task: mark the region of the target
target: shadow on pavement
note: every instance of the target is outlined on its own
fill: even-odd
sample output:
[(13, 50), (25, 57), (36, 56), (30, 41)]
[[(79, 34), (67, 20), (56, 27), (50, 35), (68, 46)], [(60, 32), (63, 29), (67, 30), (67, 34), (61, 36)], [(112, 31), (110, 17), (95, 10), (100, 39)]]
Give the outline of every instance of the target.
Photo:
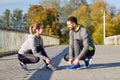
[(65, 66), (59, 66), (58, 65), (57, 70), (59, 70), (67, 69), (70, 65), (67, 65)]
[[(29, 79), (30, 80), (50, 80), (50, 79), (52, 75), (53, 71), (45, 69), (40, 69), (36, 71)], [(56, 66), (57, 70), (60, 70), (65, 68), (65, 66), (58, 67), (58, 66), (60, 63), (62, 59), (68, 50), (68, 47), (63, 50), (63, 51), (53, 58), (52, 59), (55, 63), (55, 68)], [(66, 65), (66, 67), (67, 67), (67, 66)]]
[(116, 62), (114, 63), (109, 63), (97, 64), (91, 64), (89, 68), (90, 69), (94, 69), (105, 68), (116, 67), (120, 67), (120, 62)]
[(0, 59), (0, 61), (4, 61), (11, 60), (17, 60), (19, 58), (9, 58), (7, 59)]

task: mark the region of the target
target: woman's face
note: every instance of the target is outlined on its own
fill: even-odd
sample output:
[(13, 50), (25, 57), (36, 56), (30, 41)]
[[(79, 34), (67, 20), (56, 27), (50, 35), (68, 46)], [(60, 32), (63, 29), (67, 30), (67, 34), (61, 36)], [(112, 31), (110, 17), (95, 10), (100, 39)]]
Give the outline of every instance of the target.
[(36, 30), (36, 31), (40, 36), (42, 34), (44, 30), (42, 26), (41, 28)]

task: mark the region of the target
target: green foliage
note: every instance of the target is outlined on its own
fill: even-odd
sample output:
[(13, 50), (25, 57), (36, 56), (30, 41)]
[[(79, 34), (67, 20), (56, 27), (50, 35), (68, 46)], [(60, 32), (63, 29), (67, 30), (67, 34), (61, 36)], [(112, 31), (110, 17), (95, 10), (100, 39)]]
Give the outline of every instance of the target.
[(102, 26), (101, 28), (102, 24), (100, 24), (95, 31), (92, 36), (92, 38), (95, 44), (103, 44), (103, 28)]
[(6, 9), (3, 15), (4, 16), (0, 16), (0, 26), (5, 27), (15, 28), (21, 30), (28, 30), (28, 19), (26, 14), (24, 15), (22, 14), (22, 10), (16, 9), (14, 10), (12, 14), (11, 14), (9, 9)]
[(0, 26), (3, 26), (3, 19), (1, 15), (0, 18)]
[(90, 10), (91, 10), (90, 14), (91, 22), (92, 26), (94, 26), (94, 30), (95, 29), (92, 36), (93, 40), (96, 44), (103, 44), (103, 24), (102, 26), (103, 22), (103, 11), (107, 10), (106, 9), (106, 3), (102, 1), (96, 1), (95, 3), (90, 6)]
[(111, 23), (113, 28), (112, 28), (114, 31), (114, 33), (110, 35), (114, 36), (112, 35), (116, 35), (120, 34), (120, 14), (119, 14), (113, 18), (112, 19)]
[(75, 16), (78, 20), (78, 23), (83, 24), (81, 25), (87, 26), (87, 22), (89, 19), (88, 8), (89, 7), (85, 5), (81, 5), (78, 9), (71, 14), (71, 16)]
[(62, 35), (60, 37), (60, 44), (68, 44), (69, 42), (69, 31), (65, 24), (63, 24), (61, 23), (62, 26), (65, 26), (61, 29)]
[(34, 23), (38, 22), (44, 25), (45, 26), (44, 30), (45, 28), (45, 33), (43, 34), (53, 35), (60, 36), (57, 34), (60, 34), (60, 30), (59, 21), (58, 11), (54, 8), (43, 8), (42, 6), (38, 5), (34, 5), (30, 6), (30, 7), (28, 11), (28, 15), (30, 22), (30, 24), (34, 24)]
[[(62, 23), (66, 22), (67, 19), (69, 15), (70, 15), (75, 11), (76, 11), (78, 7), (84, 4), (88, 4), (86, 2), (86, 0), (68, 0), (68, 2), (63, 6), (61, 8), (60, 12), (61, 16), (60, 14), (60, 20)], [(67, 0), (66, 0), (66, 1), (67, 1)]]
[[(114, 6), (110, 6), (107, 8), (108, 3), (107, 5), (104, 1), (105, 0), (92, 0), (93, 3), (90, 5), (87, 4), (86, 0), (42, 0), (41, 1), (40, 5), (31, 5), (29, 9), (28, 8), (28, 13), (23, 15), (22, 12), (22, 10), (16, 9), (13, 12), (13, 14), (10, 13), (10, 10), (6, 9), (3, 15), (4, 16), (0, 16), (0, 26), (5, 26), (20, 29), (24, 30), (28, 30), (29, 26), (30, 25), (36, 23), (34, 22), (39, 22), (43, 24), (45, 28), (45, 32), (44, 34), (59, 36), (61, 44), (68, 44), (69, 42), (69, 31), (66, 26), (67, 26), (66, 23), (67, 18), (72, 15), (73, 16), (77, 17), (79, 23), (85, 26), (89, 31), (91, 35), (94, 42), (94, 43), (99, 44), (103, 44), (103, 14), (102, 10), (106, 11), (105, 12), (105, 18), (106, 22), (105, 23), (106, 29), (106, 33), (105, 35), (106, 37), (120, 34), (120, 12), (116, 13), (116, 9)], [(62, 3), (61, 5), (61, 1), (63, 1)], [(63, 2), (65, 1), (65, 3)]]
[(3, 25), (6, 27), (10, 27), (10, 10), (6, 9), (3, 16), (2, 15), (3, 20), (2, 18), (3, 22)]
[(36, 23), (37, 22), (41, 22), (43, 24), (44, 24), (43, 21), (44, 22), (46, 17), (45, 12), (45, 11), (42, 6), (38, 5), (34, 5), (30, 6), (30, 8), (28, 9), (28, 13), (27, 14), (30, 21), (30, 25)]
[(25, 30), (27, 30), (28, 32), (29, 28), (29, 19), (26, 13), (23, 15), (23, 21), (22, 25), (23, 25), (22, 29)]
[[(109, 10), (108, 11), (106, 7), (107, 5), (104, 1), (100, 0), (96, 0), (93, 4), (89, 6), (85, 5), (82, 5), (78, 7), (78, 9), (73, 12), (70, 16), (72, 15), (73, 16), (77, 17), (78, 21), (78, 23), (82, 24), (90, 31), (92, 38), (94, 42), (94, 43), (99, 44), (103, 44), (103, 12), (102, 12), (104, 9), (105, 13), (105, 20), (106, 20), (105, 24), (106, 28), (106, 32), (105, 36), (108, 37), (106, 36), (111, 36), (116, 35), (120, 33), (120, 29), (118, 25), (120, 25), (119, 19), (120, 21), (120, 17), (119, 15), (114, 17), (115, 18), (112, 18), (114, 14), (114, 10), (115, 11), (112, 7), (111, 9), (113, 10)], [(109, 11), (110, 11), (112, 12), (110, 13)]]
[(60, 11), (60, 0), (41, 0), (40, 6), (41, 5), (45, 8), (54, 8), (58, 11)]
[(20, 29), (22, 26), (22, 19), (23, 15), (22, 14), (22, 10), (16, 9), (13, 11), (13, 13), (11, 17), (12, 24), (14, 28), (16, 28)]

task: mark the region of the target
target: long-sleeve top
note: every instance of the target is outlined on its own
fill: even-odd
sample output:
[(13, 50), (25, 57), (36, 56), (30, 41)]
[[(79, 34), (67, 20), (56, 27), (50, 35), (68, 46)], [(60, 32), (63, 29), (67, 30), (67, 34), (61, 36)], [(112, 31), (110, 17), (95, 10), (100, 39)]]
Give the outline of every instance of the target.
[(74, 46), (74, 40), (79, 40), (80, 42), (79, 41), (81, 48), (82, 46), (82, 49), (80, 53), (77, 57), (77, 59), (83, 58), (81, 57), (84, 55), (85, 55), (89, 48), (89, 45), (93, 46), (95, 49), (95, 47), (90, 37), (89, 31), (86, 29), (81, 25), (79, 25), (79, 29), (76, 31), (71, 30), (69, 33), (69, 37), (70, 39), (69, 44), (70, 42), (69, 49), (69, 56), (72, 60), (73, 56), (72, 56), (74, 48), (75, 44)]
[[(41, 51), (39, 51), (38, 52), (37, 47), (41, 46), (42, 50), (44, 50), (43, 43), (43, 42), (42, 38), (38, 38), (37, 36), (33, 35), (29, 35), (27, 40), (25, 41), (21, 47), (18, 52), (20, 54), (26, 54), (27, 51), (32, 50), (33, 55), (37, 57), (39, 57), (43, 59), (47, 58), (41, 54)], [(46, 53), (45, 50), (44, 52)]]

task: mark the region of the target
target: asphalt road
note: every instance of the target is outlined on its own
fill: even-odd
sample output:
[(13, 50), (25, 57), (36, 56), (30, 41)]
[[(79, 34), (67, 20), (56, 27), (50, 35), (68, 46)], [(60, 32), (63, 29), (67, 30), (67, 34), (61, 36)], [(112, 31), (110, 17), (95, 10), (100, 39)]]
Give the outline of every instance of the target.
[[(25, 71), (19, 67), (19, 62), (17, 58), (17, 55), (13, 55), (0, 58), (0, 80), (120, 80), (120, 46), (109, 46), (97, 45), (96, 47), (96, 51), (91, 64), (90, 68), (86, 69), (82, 69), (70, 71), (65, 68), (69, 66), (68, 63), (65, 61), (64, 61), (63, 57), (68, 50), (68, 46), (67, 45), (63, 45), (61, 46), (57, 46), (45, 47), (46, 51), (51, 58), (55, 63), (57, 70), (53, 71), (48, 70), (44, 68), (44, 64), (42, 60), (39, 61), (41, 62), (34, 64), (32, 64), (28, 65), (29, 70), (27, 71)], [(81, 66), (85, 65), (83, 61), (80, 61)]]

